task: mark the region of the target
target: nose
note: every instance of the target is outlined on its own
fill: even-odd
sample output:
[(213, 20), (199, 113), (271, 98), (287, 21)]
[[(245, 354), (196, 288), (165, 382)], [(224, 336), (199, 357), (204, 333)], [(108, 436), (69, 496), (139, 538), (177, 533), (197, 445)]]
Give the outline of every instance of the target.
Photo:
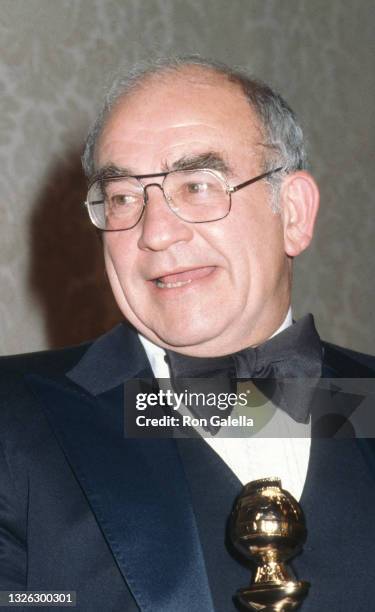
[(172, 245), (181, 241), (185, 242), (191, 240), (193, 233), (193, 227), (179, 218), (169, 207), (165, 199), (161, 184), (153, 183), (145, 186), (146, 198), (146, 204), (144, 213), (140, 222), (141, 226), (141, 233), (138, 242), (139, 248), (144, 250), (159, 251), (168, 249)]

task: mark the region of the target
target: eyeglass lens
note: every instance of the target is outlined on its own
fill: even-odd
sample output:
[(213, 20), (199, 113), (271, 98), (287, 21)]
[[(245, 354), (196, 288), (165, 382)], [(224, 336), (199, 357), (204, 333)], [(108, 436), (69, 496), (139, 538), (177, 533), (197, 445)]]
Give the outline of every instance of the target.
[[(230, 198), (225, 183), (212, 172), (205, 170), (197, 171), (178, 171), (170, 173), (165, 177), (162, 186), (168, 206), (178, 216), (182, 219), (189, 222), (205, 222), (223, 218), (228, 214), (230, 206)], [(91, 219), (98, 228), (105, 230), (112, 230), (129, 229), (137, 223), (142, 215), (145, 203), (144, 199), (148, 184), (143, 185), (141, 181), (133, 177), (106, 180), (99, 180), (92, 185), (88, 194), (88, 203)]]

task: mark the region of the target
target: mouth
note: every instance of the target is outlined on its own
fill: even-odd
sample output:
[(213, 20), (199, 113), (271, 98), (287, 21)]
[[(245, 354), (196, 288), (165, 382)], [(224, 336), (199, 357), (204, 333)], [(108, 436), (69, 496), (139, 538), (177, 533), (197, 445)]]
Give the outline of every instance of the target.
[(208, 276), (216, 269), (216, 266), (205, 266), (191, 269), (187, 269), (179, 271), (175, 271), (158, 277), (154, 279), (152, 279), (156, 287), (160, 289), (174, 289), (183, 287)]

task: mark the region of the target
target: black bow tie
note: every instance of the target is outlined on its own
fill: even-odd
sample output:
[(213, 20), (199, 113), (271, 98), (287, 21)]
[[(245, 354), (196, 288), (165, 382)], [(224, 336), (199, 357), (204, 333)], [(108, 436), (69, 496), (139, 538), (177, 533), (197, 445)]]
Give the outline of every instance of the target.
[[(172, 387), (180, 387), (178, 379), (192, 379), (197, 378), (214, 379), (216, 393), (219, 385), (219, 390), (231, 390), (230, 383), (231, 379), (264, 379), (254, 381), (263, 393), (298, 422), (307, 422), (313, 391), (311, 386), (306, 387), (306, 383), (303, 379), (317, 379), (321, 377), (322, 365), (322, 351), (320, 339), (315, 327), (313, 316), (309, 314), (267, 341), (257, 347), (244, 349), (231, 355), (208, 358), (191, 357), (167, 350), (166, 360), (170, 367)], [(282, 385), (282, 379), (297, 378), (294, 385)], [(195, 416), (203, 416), (203, 412)]]

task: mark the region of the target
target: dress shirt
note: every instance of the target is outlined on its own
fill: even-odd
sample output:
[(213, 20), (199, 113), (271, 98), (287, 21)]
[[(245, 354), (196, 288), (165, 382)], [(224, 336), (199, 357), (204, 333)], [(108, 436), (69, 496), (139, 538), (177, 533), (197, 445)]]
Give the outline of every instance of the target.
[[(275, 422), (282, 435), (288, 436), (288, 432), (293, 432), (293, 437), (263, 437), (233, 438), (215, 437), (205, 433), (204, 439), (228, 466), (243, 484), (255, 479), (276, 476), (281, 479), (283, 487), (292, 493), (298, 501), (301, 497), (307, 474), (311, 443), (310, 432), (310, 425), (297, 424), (281, 410), (277, 408), (273, 422), (270, 426), (275, 430)], [(169, 367), (165, 360), (165, 351), (140, 334), (139, 338), (146, 352), (154, 375), (156, 379), (170, 378)], [(292, 311), (290, 307), (287, 315), (281, 326), (273, 333), (271, 338), (281, 332), (292, 324)]]

